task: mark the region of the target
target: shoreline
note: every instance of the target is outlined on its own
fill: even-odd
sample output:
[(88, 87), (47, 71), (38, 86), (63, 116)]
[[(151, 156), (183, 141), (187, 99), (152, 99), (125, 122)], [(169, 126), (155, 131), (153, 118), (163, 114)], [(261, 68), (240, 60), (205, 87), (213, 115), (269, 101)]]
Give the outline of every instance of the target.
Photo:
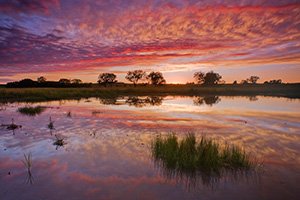
[(282, 97), (293, 99), (300, 99), (300, 83), (295, 84), (281, 84), (277, 85), (265, 84), (251, 84), (241, 85), (227, 84), (207, 86), (195, 84), (185, 84), (179, 85), (169, 84), (157, 86), (149, 85), (144, 86), (140, 85), (135, 87), (131, 84), (117, 85), (111, 85), (106, 87), (97, 85), (93, 85), (90, 87), (79, 87), (57, 88), (0, 88), (0, 102), (25, 102), (48, 101), (53, 100), (74, 99), (89, 98), (93, 97), (106, 98), (124, 96), (202, 96), (259, 96)]

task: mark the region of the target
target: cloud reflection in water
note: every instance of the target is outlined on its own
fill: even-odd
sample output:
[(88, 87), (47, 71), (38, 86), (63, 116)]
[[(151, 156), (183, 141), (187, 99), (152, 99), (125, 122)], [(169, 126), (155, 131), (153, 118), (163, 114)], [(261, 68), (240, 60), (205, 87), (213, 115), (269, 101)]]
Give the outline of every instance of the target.
[[(181, 138), (189, 131), (194, 131), (197, 138), (203, 134), (222, 141), (244, 146), (246, 150), (264, 158), (267, 170), (266, 175), (261, 177), (264, 184), (264, 191), (259, 190), (260, 184), (256, 176), (239, 175), (235, 176), (231, 174), (211, 180), (214, 186), (218, 185), (213, 196), (218, 197), (226, 196), (230, 198), (247, 195), (251, 198), (266, 196), (268, 198), (277, 197), (288, 197), (292, 199), (299, 193), (295, 188), (298, 179), (290, 177), (299, 177), (300, 155), (300, 113), (298, 101), (288, 101), (282, 98), (271, 98), (259, 97), (257, 101), (250, 101), (246, 98), (214, 97), (219, 103), (195, 105), (194, 98), (184, 97), (163, 97), (162, 101), (152, 106), (150, 97), (138, 97), (137, 101), (127, 98), (115, 99), (114, 103), (102, 103), (97, 99), (93, 99), (89, 102), (80, 101), (50, 102), (39, 103), (42, 105), (61, 109), (48, 109), (39, 115), (33, 117), (18, 115), (17, 107), (8, 105), (1, 112), (2, 116), (1, 123), (7, 123), (14, 117), (17, 122), (23, 125), (23, 129), (17, 129), (15, 135), (5, 129), (0, 128), (0, 173), (5, 175), (1, 177), (1, 184), (0, 194), (5, 198), (11, 199), (28, 198), (34, 194), (38, 197), (58, 198), (68, 198), (70, 194), (83, 198), (87, 196), (94, 198), (130, 199), (134, 198), (145, 199), (165, 198), (175, 199), (203, 197), (212, 197), (212, 194), (205, 190), (207, 178), (200, 176), (195, 180), (155, 168), (150, 158), (149, 143), (156, 134), (167, 134), (175, 131)], [(34, 158), (32, 168), (34, 175), (34, 187), (26, 194), (28, 188), (22, 184), (25, 176), (24, 167), (21, 162), (24, 152), (32, 151)], [(53, 146), (56, 134), (67, 140), (67, 144), (57, 150)], [(50, 115), (55, 122), (55, 128), (52, 136), (47, 127)], [(143, 106), (129, 106), (125, 101), (132, 103), (140, 101)], [(281, 181), (288, 185), (289, 189), (275, 183)], [(286, 104), (285, 110), (280, 110), (275, 106)], [(72, 111), (72, 118), (66, 115), (68, 111)], [(10, 171), (12, 176), (5, 174)], [(199, 189), (192, 189), (194, 185)]]

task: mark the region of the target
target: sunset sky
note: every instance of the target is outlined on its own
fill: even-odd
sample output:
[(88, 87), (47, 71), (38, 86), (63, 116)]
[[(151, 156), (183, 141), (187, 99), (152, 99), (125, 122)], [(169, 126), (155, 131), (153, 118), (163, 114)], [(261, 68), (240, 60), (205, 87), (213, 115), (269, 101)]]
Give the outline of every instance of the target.
[(58, 80), (62, 78), (78, 78), (86, 82), (96, 82), (99, 74), (105, 72), (116, 73), (118, 81), (125, 81), (125, 76), (128, 71), (139, 69), (147, 71), (161, 71), (168, 83), (184, 83), (193, 81), (193, 73), (197, 71), (207, 72), (213, 70), (221, 75), (227, 83), (231, 83), (235, 80), (240, 81), (254, 74), (261, 78), (259, 82), (280, 78), (285, 82), (300, 82), (300, 0), (151, 0), (22, 0), (0, 0), (0, 83), (4, 83), (29, 78), (36, 80), (37, 77), (44, 76), (49, 80)]

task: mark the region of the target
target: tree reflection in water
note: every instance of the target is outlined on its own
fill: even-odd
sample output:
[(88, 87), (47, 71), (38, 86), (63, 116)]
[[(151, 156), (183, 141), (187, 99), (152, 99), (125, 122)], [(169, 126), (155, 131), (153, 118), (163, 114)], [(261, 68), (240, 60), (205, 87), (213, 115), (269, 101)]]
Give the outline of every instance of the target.
[(100, 104), (107, 105), (115, 105), (117, 102), (117, 98), (115, 97), (111, 97), (109, 98), (99, 98), (99, 100)]
[(153, 106), (157, 106), (161, 105), (164, 98), (159, 96), (148, 96), (144, 97), (132, 96), (130, 97), (129, 97), (124, 101), (119, 101), (117, 97), (105, 98), (99, 98), (99, 102), (104, 105), (124, 105), (134, 106), (138, 108), (143, 107), (148, 105)]
[(249, 101), (258, 101), (258, 100), (257, 96), (249, 96)]
[(193, 101), (195, 105), (201, 106), (201, 105), (205, 104), (209, 106), (213, 106), (211, 105), (216, 104), (220, 102), (222, 100), (218, 97), (220, 96), (197, 96), (199, 97), (194, 97)]
[(154, 96), (149, 96), (145, 98), (137, 97), (129, 97), (126, 101), (125, 103), (129, 105), (129, 106), (142, 107), (149, 105), (154, 106), (158, 106), (162, 104), (163, 98), (164, 97)]

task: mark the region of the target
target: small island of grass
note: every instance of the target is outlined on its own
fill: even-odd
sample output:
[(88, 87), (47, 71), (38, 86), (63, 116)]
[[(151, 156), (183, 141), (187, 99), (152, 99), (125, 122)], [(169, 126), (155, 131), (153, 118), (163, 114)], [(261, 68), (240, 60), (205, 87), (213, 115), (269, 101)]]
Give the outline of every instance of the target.
[(209, 138), (202, 136), (198, 142), (196, 140), (195, 134), (190, 133), (184, 138), (180, 142), (175, 134), (169, 135), (165, 138), (159, 135), (151, 144), (152, 156), (159, 165), (166, 169), (170, 169), (182, 173), (194, 173), (198, 171), (209, 174), (214, 173), (219, 173), (222, 169), (235, 170), (254, 170), (258, 165), (256, 159), (250, 157), (250, 155), (241, 147), (234, 145), (222, 144)]
[(20, 112), (20, 113), (25, 115), (34, 116), (38, 114), (41, 114), (45, 109), (45, 107), (39, 106), (34, 107), (26, 106), (27, 107), (20, 108), (19, 107), (18, 112)]

